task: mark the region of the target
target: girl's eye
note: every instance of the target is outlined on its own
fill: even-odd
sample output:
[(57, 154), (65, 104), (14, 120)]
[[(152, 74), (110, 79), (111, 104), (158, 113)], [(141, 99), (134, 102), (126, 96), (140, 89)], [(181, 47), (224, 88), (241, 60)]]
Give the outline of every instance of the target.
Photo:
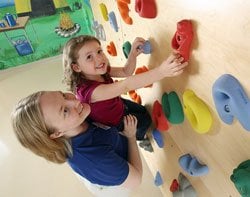
[(90, 55), (89, 55), (85, 58), (88, 60), (89, 60), (93, 57)]
[(103, 52), (103, 50), (101, 48), (99, 51), (98, 49), (98, 54), (102, 54)]
[(69, 109), (68, 108), (64, 108), (64, 117), (66, 117), (68, 115), (69, 111)]

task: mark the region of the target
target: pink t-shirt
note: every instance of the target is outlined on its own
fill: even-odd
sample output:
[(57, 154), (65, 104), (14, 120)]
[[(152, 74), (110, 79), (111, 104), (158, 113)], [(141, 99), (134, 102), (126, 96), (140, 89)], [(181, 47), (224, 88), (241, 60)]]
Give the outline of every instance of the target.
[(116, 126), (121, 122), (124, 112), (124, 104), (120, 97), (116, 97), (111, 99), (97, 102), (93, 103), (90, 102), (93, 91), (98, 85), (105, 84), (113, 83), (113, 79), (109, 78), (108, 80), (104, 82), (90, 81), (90, 80), (83, 84), (78, 86), (76, 94), (78, 99), (83, 103), (87, 103), (89, 104), (91, 108), (91, 112), (89, 116), (93, 121), (101, 123), (110, 126)]

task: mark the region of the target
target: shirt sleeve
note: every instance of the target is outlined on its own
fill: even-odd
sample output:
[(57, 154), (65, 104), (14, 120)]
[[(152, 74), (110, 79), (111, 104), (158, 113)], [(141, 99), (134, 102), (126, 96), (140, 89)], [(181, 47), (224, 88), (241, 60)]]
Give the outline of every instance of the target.
[(70, 166), (79, 174), (87, 179), (91, 182), (96, 184), (108, 186), (113, 186), (122, 184), (126, 179), (128, 175), (129, 171), (129, 167), (127, 161), (114, 152), (111, 146), (99, 146), (95, 147), (84, 148), (83, 150), (79, 149), (73, 153), (74, 155), (69, 161)]
[(95, 84), (84, 84), (78, 87), (77, 88), (76, 95), (77, 99), (81, 100), (80, 101), (80, 102), (85, 103), (91, 104), (90, 103), (92, 94), (95, 88), (100, 84), (97, 83), (93, 83)]

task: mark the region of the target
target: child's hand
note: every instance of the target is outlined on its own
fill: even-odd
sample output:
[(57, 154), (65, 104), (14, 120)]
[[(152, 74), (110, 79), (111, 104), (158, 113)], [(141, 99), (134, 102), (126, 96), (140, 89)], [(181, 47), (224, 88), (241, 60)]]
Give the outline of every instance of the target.
[(132, 57), (136, 57), (143, 52), (143, 51), (142, 47), (145, 41), (144, 39), (140, 37), (136, 37), (133, 43), (132, 42), (131, 50), (129, 55), (134, 56)]
[(162, 72), (164, 75), (164, 77), (168, 77), (177, 76), (181, 74), (186, 66), (188, 65), (188, 62), (183, 62), (184, 58), (180, 56), (180, 54), (173, 52), (165, 61), (164, 60), (160, 66), (162, 71)]
[(128, 115), (124, 117), (124, 128), (123, 135), (127, 137), (127, 138), (131, 138), (135, 137), (136, 133), (137, 122), (137, 118), (135, 116), (131, 115)]

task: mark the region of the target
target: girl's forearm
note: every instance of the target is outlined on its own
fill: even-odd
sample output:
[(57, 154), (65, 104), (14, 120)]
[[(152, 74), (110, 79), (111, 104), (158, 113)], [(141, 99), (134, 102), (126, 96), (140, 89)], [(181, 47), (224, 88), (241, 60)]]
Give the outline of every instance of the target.
[(126, 76), (129, 76), (133, 74), (136, 67), (136, 63), (137, 61), (135, 56), (131, 55), (129, 55), (126, 63), (124, 67), (123, 66), (124, 74), (125, 72)]
[(161, 71), (160, 67), (156, 67), (158, 68), (155, 68), (146, 72), (131, 76), (122, 81), (121, 81), (124, 92), (122, 93), (132, 90), (144, 87), (145, 86), (149, 85), (164, 78), (164, 76), (162, 72)]
[(158, 67), (153, 69), (146, 72), (135, 75), (130, 76), (124, 80), (110, 84), (106, 84), (98, 86), (92, 93), (91, 102), (95, 102), (113, 98), (119, 96), (124, 93), (126, 93), (132, 90), (144, 87), (144, 86), (149, 85), (156, 81), (160, 80), (164, 78), (164, 74), (161, 71), (160, 67)]

